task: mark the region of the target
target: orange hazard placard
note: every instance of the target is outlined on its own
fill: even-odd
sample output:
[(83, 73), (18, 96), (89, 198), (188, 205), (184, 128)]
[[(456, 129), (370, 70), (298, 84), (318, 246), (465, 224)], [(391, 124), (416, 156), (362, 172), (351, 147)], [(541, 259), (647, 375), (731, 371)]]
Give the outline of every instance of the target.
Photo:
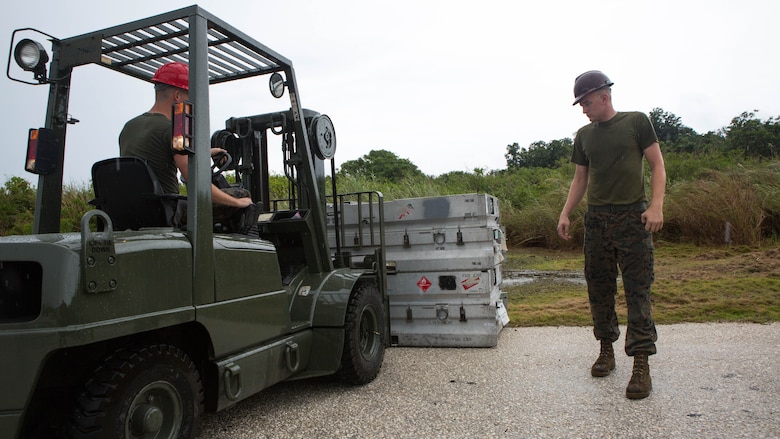
[(424, 276), (417, 282), (417, 286), (424, 292), (426, 292), (432, 285), (431, 281)]

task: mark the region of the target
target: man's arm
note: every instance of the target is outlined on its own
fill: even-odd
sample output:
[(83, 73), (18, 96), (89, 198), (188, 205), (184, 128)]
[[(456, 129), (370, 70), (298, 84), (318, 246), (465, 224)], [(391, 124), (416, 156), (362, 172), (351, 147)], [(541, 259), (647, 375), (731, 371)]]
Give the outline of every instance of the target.
[(242, 198), (237, 198), (230, 195), (221, 190), (213, 184), (211, 185), (212, 197), (212, 202), (213, 204), (237, 207), (242, 208), (246, 207), (252, 204), (252, 199), (248, 197)]
[[(244, 198), (235, 198), (224, 192), (213, 184), (211, 186), (212, 200), (212, 204), (222, 205), (243, 208), (252, 204), (252, 199), (248, 197)], [(188, 155), (177, 154), (173, 156), (177, 167), (181, 173), (184, 181), (188, 181)]]
[(642, 220), (647, 231), (654, 232), (660, 231), (663, 226), (663, 207), (666, 184), (666, 175), (665, 166), (659, 143), (655, 142), (644, 150), (644, 154), (651, 171), (651, 202), (649, 207), (642, 215)]
[(569, 217), (574, 210), (579, 204), (583, 198), (587, 189), (588, 181), (588, 166), (576, 165), (574, 177), (572, 181), (567, 199), (559, 218), (559, 222), (557, 227), (558, 235), (565, 240), (569, 240), (570, 222)]

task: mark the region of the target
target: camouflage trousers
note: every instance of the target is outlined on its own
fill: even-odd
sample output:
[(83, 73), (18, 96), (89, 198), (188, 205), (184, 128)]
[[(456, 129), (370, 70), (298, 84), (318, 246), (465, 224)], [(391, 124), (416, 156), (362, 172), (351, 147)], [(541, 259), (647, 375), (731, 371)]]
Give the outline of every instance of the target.
[[(242, 209), (231, 206), (217, 205), (213, 205), (213, 221), (216, 223), (223, 223), (227, 221)], [(228, 188), (220, 188), (221, 191), (235, 198), (242, 198), (251, 197), (251, 193), (245, 189), (237, 187), (230, 187)]]
[[(224, 223), (230, 220), (235, 215), (243, 209), (233, 206), (217, 205), (213, 205), (212, 211), (214, 224)], [(187, 218), (187, 205), (186, 200), (179, 200), (173, 220), (173, 224), (180, 227), (186, 226)], [(237, 187), (228, 187), (226, 188), (220, 188), (221, 191), (235, 198), (241, 198), (250, 197), (251, 193), (245, 189)]]
[(628, 317), (625, 350), (630, 357), (638, 353), (656, 354), (657, 332), (652, 318), (651, 295), (651, 285), (654, 280), (654, 267), (652, 233), (645, 230), (640, 210), (618, 212), (587, 211), (585, 218), (585, 236), (584, 240), (585, 272), (590, 306), (594, 327), (594, 334), (597, 339), (618, 340), (620, 333), (616, 307), (618, 269), (620, 270), (627, 303)]

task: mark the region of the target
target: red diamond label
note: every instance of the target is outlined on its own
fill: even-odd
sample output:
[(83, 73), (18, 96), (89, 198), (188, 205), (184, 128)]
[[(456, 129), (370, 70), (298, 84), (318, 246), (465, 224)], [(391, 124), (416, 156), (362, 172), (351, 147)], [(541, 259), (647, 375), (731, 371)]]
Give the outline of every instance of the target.
[(428, 292), (427, 291), (432, 285), (432, 284), (428, 278), (424, 276), (417, 282), (417, 286), (424, 292)]

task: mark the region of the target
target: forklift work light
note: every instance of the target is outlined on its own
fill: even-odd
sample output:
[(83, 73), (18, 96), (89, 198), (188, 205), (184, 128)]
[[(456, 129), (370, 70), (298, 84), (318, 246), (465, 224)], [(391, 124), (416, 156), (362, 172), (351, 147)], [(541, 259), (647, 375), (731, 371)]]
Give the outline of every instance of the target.
[(16, 46), (14, 52), (14, 58), (16, 62), (23, 70), (33, 72), (35, 79), (42, 83), (46, 82), (46, 63), (50, 60), (43, 46), (39, 43), (30, 39), (24, 38)]

